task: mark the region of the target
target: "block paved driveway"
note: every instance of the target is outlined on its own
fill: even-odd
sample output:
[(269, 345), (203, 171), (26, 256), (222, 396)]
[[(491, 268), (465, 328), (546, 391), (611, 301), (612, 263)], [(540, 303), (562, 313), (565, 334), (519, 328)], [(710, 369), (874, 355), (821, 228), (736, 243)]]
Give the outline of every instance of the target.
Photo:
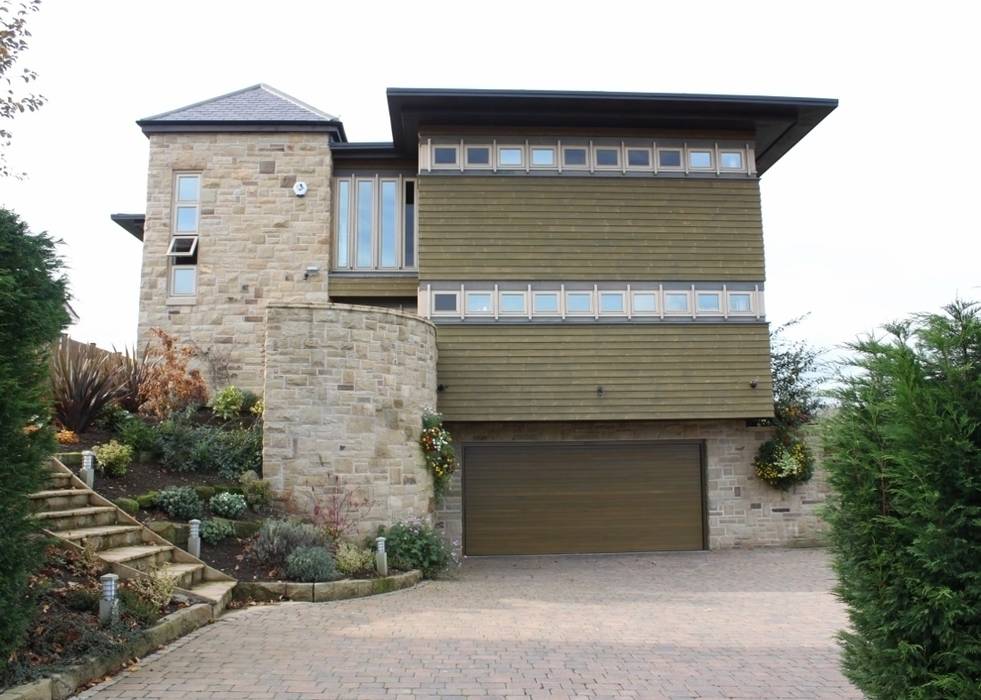
[(366, 599), (321, 604), (291, 603), (235, 611), (82, 696), (88, 698), (205, 698), (213, 700), (287, 700), (297, 698), (593, 698), (828, 698), (861, 697), (839, 673), (834, 635), (847, 621), (842, 608), (829, 592), (833, 581), (825, 552), (816, 549), (567, 557), (495, 558), (468, 560), (453, 580), (425, 583), (414, 589)]

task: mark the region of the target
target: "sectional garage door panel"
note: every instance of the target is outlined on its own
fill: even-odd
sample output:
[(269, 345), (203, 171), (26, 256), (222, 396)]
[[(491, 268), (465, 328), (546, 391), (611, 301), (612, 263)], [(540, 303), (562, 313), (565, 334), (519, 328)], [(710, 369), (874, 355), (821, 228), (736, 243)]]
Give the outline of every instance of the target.
[(465, 446), (464, 453), (465, 552), (469, 555), (619, 552), (665, 550), (695, 550), (703, 548), (703, 528), (700, 445), (696, 443), (549, 443)]

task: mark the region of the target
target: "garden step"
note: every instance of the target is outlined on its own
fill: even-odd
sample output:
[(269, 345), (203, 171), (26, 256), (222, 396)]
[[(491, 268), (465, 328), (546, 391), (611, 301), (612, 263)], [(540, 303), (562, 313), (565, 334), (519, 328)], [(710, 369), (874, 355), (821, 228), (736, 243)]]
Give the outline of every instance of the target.
[(143, 571), (158, 567), (170, 561), (172, 552), (176, 548), (171, 545), (142, 545), (140, 546), (129, 546), (110, 549), (99, 552), (99, 557), (111, 563), (119, 563)]
[(72, 475), (60, 472), (49, 472), (46, 478), (47, 484), (52, 488), (58, 489), (70, 487), (72, 482)]
[(170, 562), (160, 567), (159, 572), (175, 580), (177, 586), (184, 589), (190, 589), (203, 578), (205, 568), (203, 564), (193, 563), (182, 563)]
[(225, 607), (231, 599), (232, 592), (238, 581), (232, 580), (228, 581), (222, 580), (217, 581), (205, 581), (191, 588), (190, 592), (212, 602), (213, 614), (217, 617)]
[(54, 535), (66, 540), (81, 544), (93, 546), (96, 551), (120, 547), (128, 545), (137, 545), (143, 543), (142, 532), (142, 527), (138, 525), (109, 525), (92, 527), (72, 529), (61, 531), (53, 531)]
[(35, 512), (34, 517), (43, 521), (42, 525), (48, 530), (65, 530), (104, 525), (111, 525), (116, 524), (117, 510), (114, 506), (91, 506), (89, 507), (50, 511)]
[(36, 511), (55, 511), (83, 507), (89, 505), (89, 493), (86, 489), (66, 489), (48, 490), (36, 492), (30, 495), (32, 508)]

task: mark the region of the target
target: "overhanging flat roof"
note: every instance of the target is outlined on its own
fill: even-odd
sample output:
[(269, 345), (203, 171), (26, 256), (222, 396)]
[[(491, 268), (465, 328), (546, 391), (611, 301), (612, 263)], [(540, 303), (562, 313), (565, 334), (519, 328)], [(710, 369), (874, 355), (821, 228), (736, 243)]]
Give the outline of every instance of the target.
[(556, 91), (389, 88), (387, 92), (394, 146), (407, 155), (416, 151), (418, 130), (423, 127), (458, 126), (497, 127), (555, 127), (748, 131), (755, 135), (757, 171), (762, 174), (838, 106), (836, 99), (722, 95)]
[(136, 238), (142, 242), (144, 236), (145, 214), (139, 213), (119, 213), (110, 215), (111, 220), (120, 226)]

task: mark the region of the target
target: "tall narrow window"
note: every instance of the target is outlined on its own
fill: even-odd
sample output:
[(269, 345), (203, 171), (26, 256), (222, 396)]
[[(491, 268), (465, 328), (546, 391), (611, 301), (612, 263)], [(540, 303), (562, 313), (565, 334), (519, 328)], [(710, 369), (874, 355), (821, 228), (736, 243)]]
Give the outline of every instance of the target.
[(414, 267), (415, 263), (415, 185), (413, 181), (406, 181), (404, 195), (403, 230), (404, 237), (403, 258), (403, 263), (404, 267)]
[(381, 185), (380, 243), (380, 267), (393, 268), (397, 266), (397, 240), (396, 222), (398, 195), (397, 181), (391, 180), (382, 180)]
[(338, 186), (337, 247), (337, 257), (336, 266), (341, 267), (347, 267), (351, 264), (349, 258), (350, 232), (350, 180), (339, 180)]
[(173, 224), (171, 232), (171, 240), (167, 253), (171, 266), (169, 293), (174, 296), (192, 296), (196, 295), (200, 213), (200, 197), (201, 183), (199, 174), (177, 174), (174, 181)]
[(372, 233), (374, 202), (374, 183), (369, 180), (359, 180), (357, 184), (357, 201), (356, 266), (362, 268), (371, 268), (373, 263), (372, 246)]

